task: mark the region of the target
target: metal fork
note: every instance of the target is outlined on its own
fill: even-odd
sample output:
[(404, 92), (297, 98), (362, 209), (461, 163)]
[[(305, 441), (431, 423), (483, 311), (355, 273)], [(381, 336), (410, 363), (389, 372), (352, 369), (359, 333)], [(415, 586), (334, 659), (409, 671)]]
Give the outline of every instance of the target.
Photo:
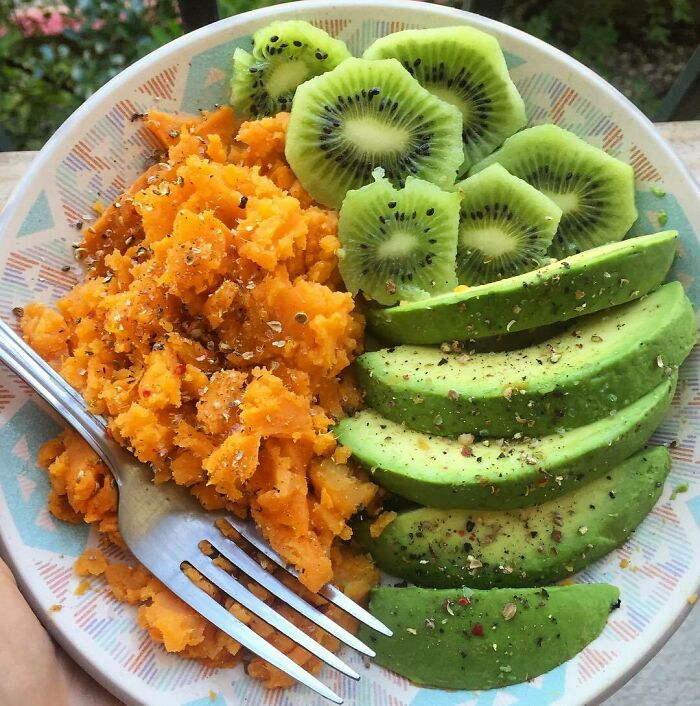
[[(0, 359), (32, 388), (69, 424), (82, 436), (112, 472), (119, 490), (118, 519), (120, 533), (131, 552), (146, 568), (183, 601), (246, 648), (324, 697), (338, 704), (344, 703), (338, 695), (239, 620), (187, 577), (182, 568), (188, 564), (235, 601), (336, 670), (354, 679), (359, 679), (358, 673), (263, 601), (201, 551), (199, 544), (206, 541), (222, 556), (268, 591), (334, 637), (365, 655), (373, 657), (374, 651), (303, 599), (260, 565), (236, 543), (222, 534), (214, 523), (222, 517), (246, 540), (273, 562), (295, 576), (296, 572), (270, 547), (252, 524), (222, 512), (206, 512), (185, 489), (171, 482), (156, 486), (151, 480), (153, 471), (111, 439), (104, 419), (88, 412), (83, 397), (70, 386), (7, 325), (0, 320)], [(388, 628), (329, 583), (319, 592), (321, 596), (380, 633), (391, 636)]]

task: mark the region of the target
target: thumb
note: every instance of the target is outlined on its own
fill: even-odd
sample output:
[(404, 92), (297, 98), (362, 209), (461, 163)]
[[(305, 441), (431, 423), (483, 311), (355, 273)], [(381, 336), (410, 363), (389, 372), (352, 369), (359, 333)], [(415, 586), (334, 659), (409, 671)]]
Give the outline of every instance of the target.
[(0, 641), (0, 674), (6, 675), (0, 682), (0, 703), (4, 706), (22, 706), (28, 704), (39, 706), (62, 706), (67, 703), (65, 680), (59, 668), (53, 643), (22, 595), (8, 566), (0, 559)]

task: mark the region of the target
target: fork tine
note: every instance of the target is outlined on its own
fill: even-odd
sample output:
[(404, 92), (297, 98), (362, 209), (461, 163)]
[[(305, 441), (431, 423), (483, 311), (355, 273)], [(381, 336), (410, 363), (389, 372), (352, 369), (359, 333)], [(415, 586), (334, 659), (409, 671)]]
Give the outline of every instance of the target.
[(178, 569), (176, 574), (161, 572), (160, 580), (180, 598), (213, 624), (252, 652), (325, 698), (337, 704), (342, 704), (343, 700), (321, 682), (240, 621), (193, 583)]
[[(70, 398), (83, 409), (87, 409), (87, 403), (80, 393), (51, 368), (45, 360), (38, 355), (30, 345), (9, 326), (4, 322), (0, 320), (0, 332), (8, 338), (25, 357), (29, 358), (32, 362), (49, 376), (54, 378), (56, 385), (60, 386)], [(89, 413), (95, 420), (99, 424), (105, 426), (104, 419), (100, 416)]]
[(204, 576), (224, 591), (232, 598), (277, 630), (296, 642), (330, 666), (344, 674), (356, 680), (360, 678), (358, 673), (311, 637), (272, 608), (235, 579), (223, 569), (202, 554), (187, 561)]
[[(358, 620), (384, 635), (390, 637), (394, 634), (390, 629), (364, 609), (345, 595), (336, 587), (331, 584), (327, 584), (319, 591), (320, 595)], [(291, 567), (267, 544), (258, 531), (248, 522), (228, 515), (225, 520), (230, 524), (248, 541), (257, 549), (275, 563), (293, 576), (298, 578), (297, 572)]]
[(305, 617), (347, 645), (370, 657), (375, 657), (375, 652), (349, 632), (307, 602), (278, 579), (263, 568), (234, 542), (223, 535), (213, 527), (207, 539), (223, 556), (274, 595), (285, 602)]
[(335, 605), (370, 627), (376, 631), (389, 637), (393, 636), (393, 631), (347, 596), (335, 586), (331, 584), (326, 584), (319, 592), (319, 594)]

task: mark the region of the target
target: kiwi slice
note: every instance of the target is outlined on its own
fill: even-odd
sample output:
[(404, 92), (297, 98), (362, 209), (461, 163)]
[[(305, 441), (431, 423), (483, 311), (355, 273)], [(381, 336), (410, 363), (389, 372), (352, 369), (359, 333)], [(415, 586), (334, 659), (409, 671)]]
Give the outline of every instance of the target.
[(523, 101), (509, 74), (503, 54), (496, 39), (490, 35), (470, 27), (446, 27), (444, 28), (401, 31), (376, 40), (364, 53), (364, 58), (373, 59), (396, 58), (428, 91), (459, 108), (463, 118), (462, 134), (464, 158), (460, 173), (466, 172), (468, 168), (492, 152), (508, 137), (526, 125), (526, 115)]
[(454, 184), (457, 170), (462, 161), (461, 132), (461, 115), (455, 107), (439, 99), (425, 89), (394, 59), (375, 61), (352, 58), (343, 62), (334, 70), (311, 79), (299, 87), (294, 99), (287, 133), (286, 150), (287, 160), (304, 187), (316, 201), (331, 207), (339, 207), (347, 191), (371, 183), (374, 168), (382, 166), (388, 179), (397, 187), (402, 186), (408, 174), (432, 182), (447, 189)]
[(248, 117), (260, 117), (290, 110), (296, 88), (307, 79), (333, 69), (342, 61), (351, 56), (344, 41), (332, 38), (324, 31), (304, 21), (276, 21), (262, 28), (253, 35), (253, 53), (237, 48), (234, 53), (231, 84), (232, 104), (239, 113)]
[(553, 241), (562, 212), (555, 203), (526, 182), (512, 175), (500, 165), (494, 164), (457, 184), (457, 190), (463, 194), (457, 253), (457, 275), (460, 283), (470, 285), (482, 284), (532, 270), (550, 261), (546, 251)]
[(382, 175), (382, 169), (376, 169), (374, 183), (348, 192), (340, 210), (338, 230), (341, 247), (339, 254), (339, 269), (348, 290), (355, 294), (361, 289), (366, 296), (388, 306), (402, 300), (413, 301), (453, 289), (457, 284), (454, 270), (459, 216), (459, 193), (445, 192), (433, 184), (410, 176), (406, 178), (405, 188), (398, 190)]
[(616, 159), (568, 131), (551, 124), (546, 124), (529, 128), (509, 138), (500, 149), (473, 167), (470, 173), (475, 173), (496, 162), (502, 165), (511, 173), (523, 179), (557, 203), (563, 212), (558, 230), (549, 251), (552, 256), (561, 259), (578, 252), (623, 239), (637, 217), (634, 199), (634, 174), (631, 166)]

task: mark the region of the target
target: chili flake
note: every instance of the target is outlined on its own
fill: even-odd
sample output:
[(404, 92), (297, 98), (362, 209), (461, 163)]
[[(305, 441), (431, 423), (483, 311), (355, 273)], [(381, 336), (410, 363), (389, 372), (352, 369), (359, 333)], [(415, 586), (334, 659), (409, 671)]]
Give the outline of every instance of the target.
[(484, 631), (483, 627), (481, 623), (477, 623), (472, 627), (471, 634), (478, 637), (483, 637), (484, 635)]

